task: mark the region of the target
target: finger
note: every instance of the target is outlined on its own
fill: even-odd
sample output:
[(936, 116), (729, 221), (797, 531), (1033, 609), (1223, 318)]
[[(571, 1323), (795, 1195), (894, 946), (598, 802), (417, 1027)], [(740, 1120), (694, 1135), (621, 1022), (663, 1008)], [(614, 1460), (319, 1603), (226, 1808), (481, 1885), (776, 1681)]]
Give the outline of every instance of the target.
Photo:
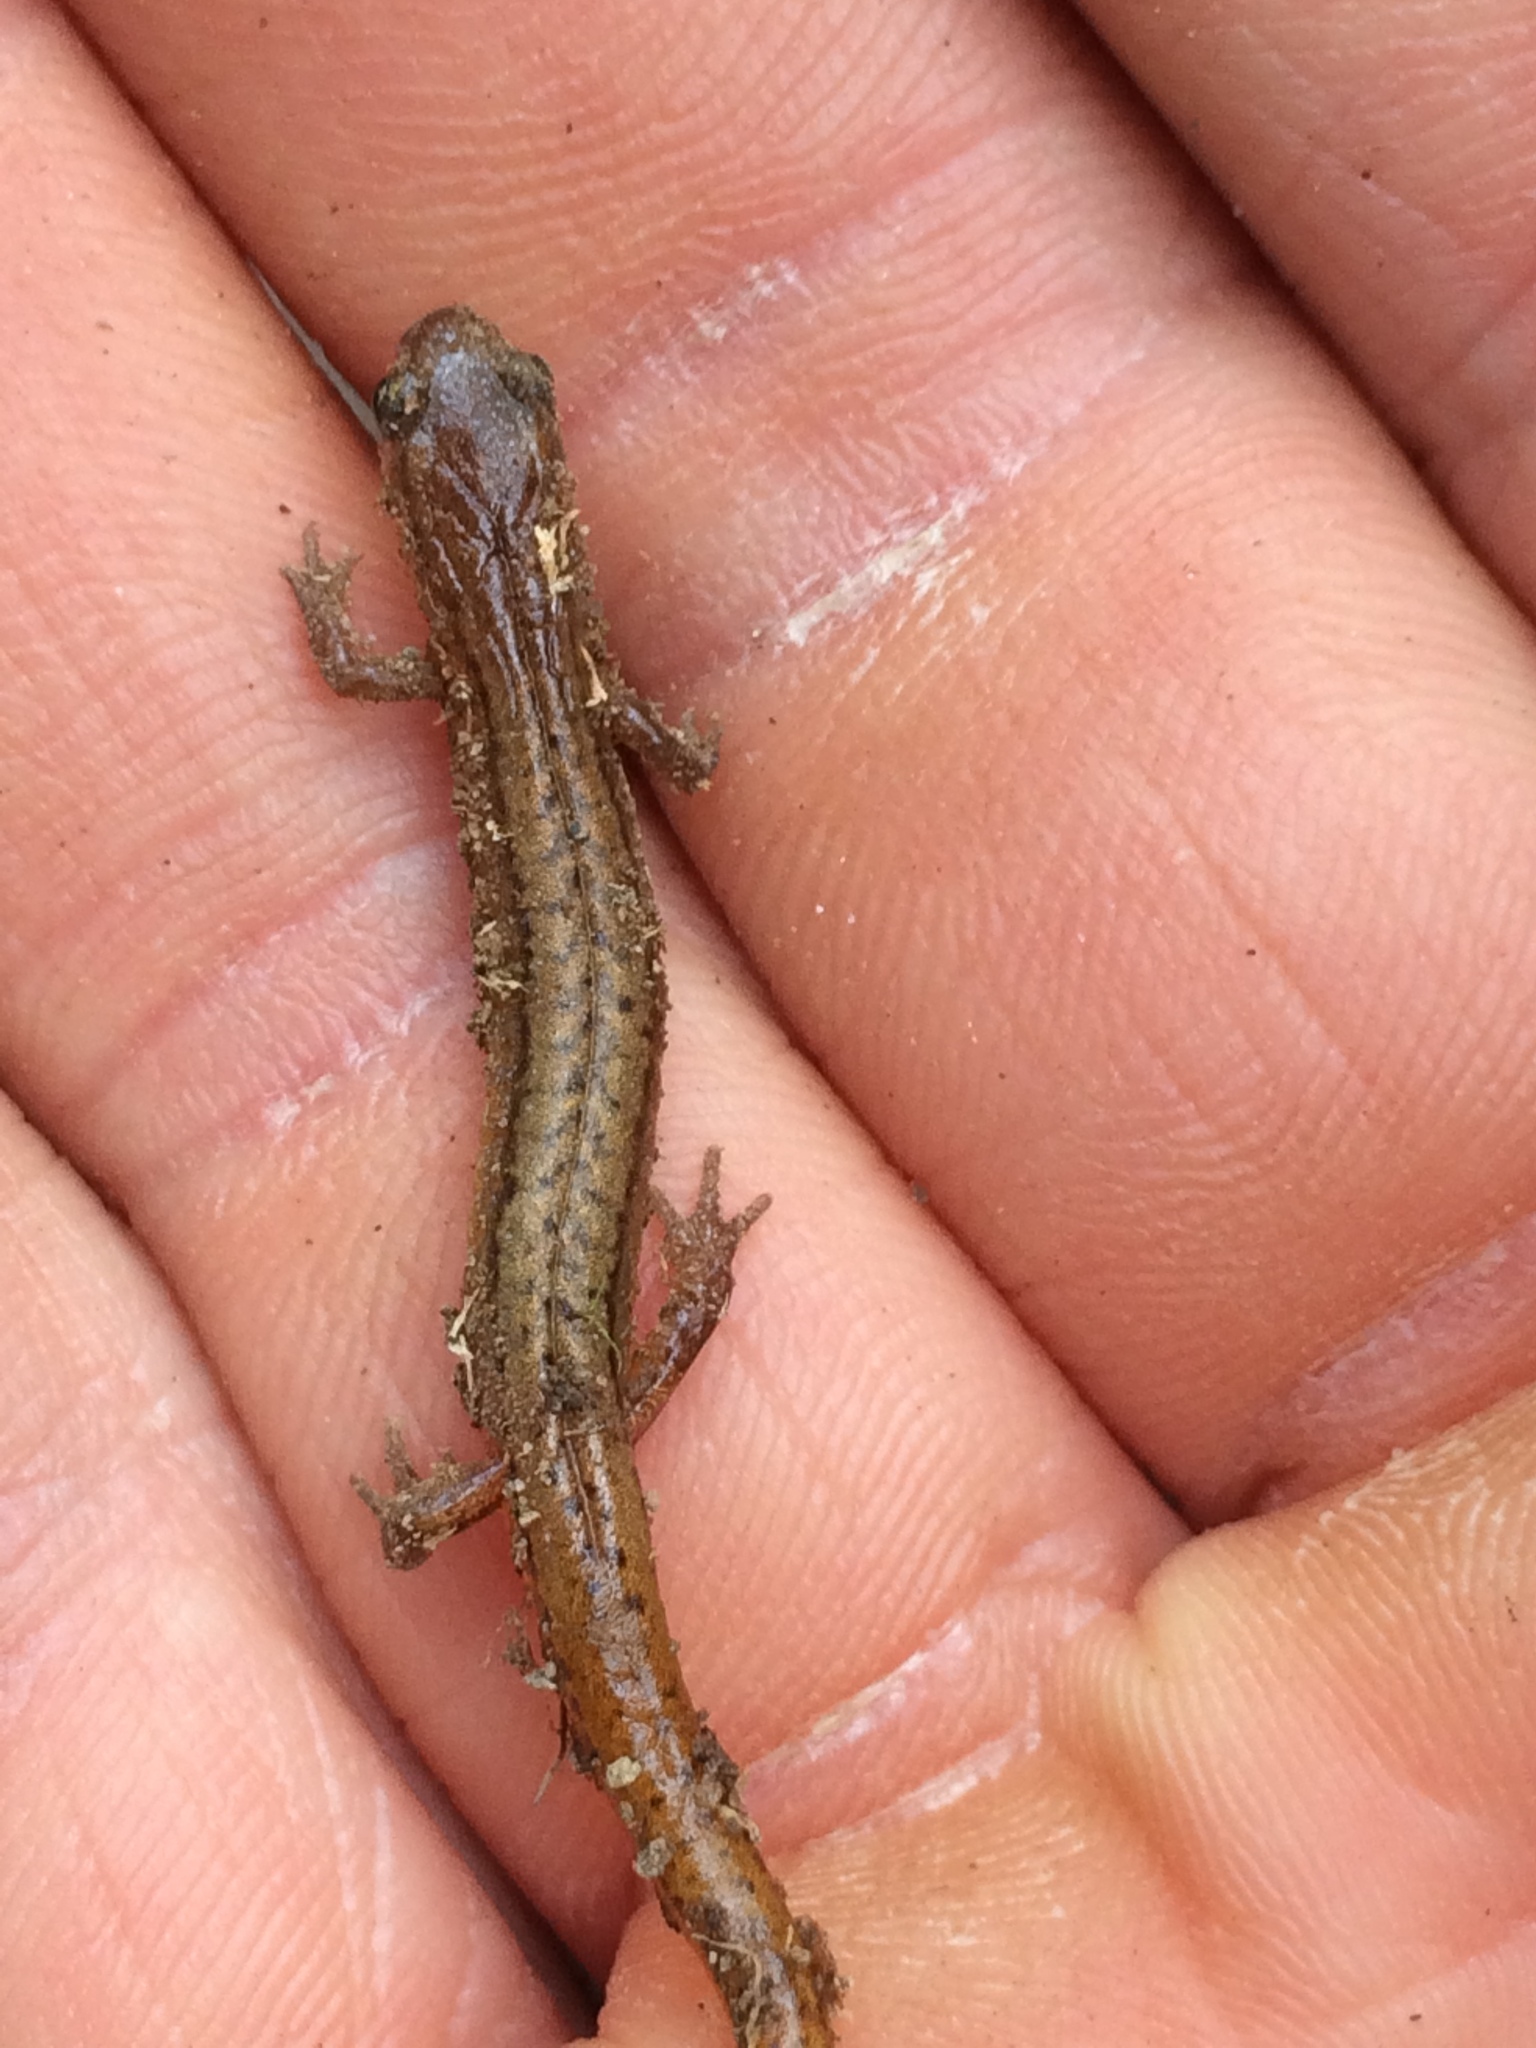
[(401, 1769), (374, 1702), (295, 1573), (283, 1524), (230, 1435), (221, 1402), (153, 1270), (43, 1142), (9, 1107), (0, 1121), (0, 1296), (7, 1303), (0, 1425), (3, 1710), (0, 1714), (0, 1833), (6, 1876), (0, 1934), (9, 2033), (14, 2040), (88, 2040), (109, 2048), (163, 2034), (168, 2013), (183, 2036), (232, 2044), (311, 2039), (445, 2038), (448, 2024), (524, 2027), (532, 2043), (563, 2039), (562, 2013), (446, 1832), (440, 1798), (426, 1806)]
[(1530, 104), (1536, 73), (1536, 37), (1528, 8), (1502, 0), (1444, 10), (1382, 5), (1333, 9), (1195, 4), (1148, 8), (1126, 0), (1101, 0), (1085, 9), (1302, 295), (1417, 458), (1474, 545), (1529, 605), (1536, 596), (1536, 446), (1530, 423), (1532, 307), (1529, 279)]
[[(991, 2037), (1076, 2044), (1166, 2039), (1215, 2047), (1270, 2038), (1349, 2048), (1395, 2039), (1518, 2040), (1529, 2014), (1536, 1817), (1526, 1762), (1536, 1730), (1536, 1641), (1530, 1621), (1536, 1585), (1530, 1475), (1536, 1463), (1536, 1403), (1525, 1393), (1348, 1490), (1186, 1546), (1148, 1582), (1133, 1616), (1103, 1616), (1067, 1647), (1047, 1687), (1040, 1745), (985, 1778), (840, 1844), (833, 1906), (856, 1931), (846, 1950), (871, 2038), (960, 2044)], [(974, 1910), (971, 1874), (989, 1873), (988, 1910)], [(870, 1896), (886, 1903), (883, 1919), (865, 1918), (852, 1902)]]

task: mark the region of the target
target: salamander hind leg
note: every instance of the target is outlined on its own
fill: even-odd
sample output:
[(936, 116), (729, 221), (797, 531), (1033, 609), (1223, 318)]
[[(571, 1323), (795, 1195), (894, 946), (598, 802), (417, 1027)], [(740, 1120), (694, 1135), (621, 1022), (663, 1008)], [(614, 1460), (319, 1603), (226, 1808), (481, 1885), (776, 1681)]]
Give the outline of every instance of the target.
[(623, 1374), (622, 1389), (633, 1438), (638, 1438), (655, 1418), (725, 1312), (732, 1292), (734, 1254), (744, 1234), (769, 1206), (770, 1196), (760, 1195), (734, 1218), (722, 1214), (719, 1196), (720, 1148), (712, 1147), (705, 1152), (695, 1206), (685, 1215), (653, 1189), (650, 1204), (664, 1224), (662, 1258), (669, 1289), (650, 1334), (632, 1349)]
[(443, 1540), (495, 1511), (503, 1503), (509, 1466), (504, 1456), (471, 1467), (444, 1453), (426, 1474), (416, 1472), (397, 1427), (391, 1423), (386, 1428), (386, 1458), (395, 1487), (385, 1495), (354, 1475), (353, 1488), (377, 1517), (385, 1560), (394, 1569), (412, 1569), (420, 1565)]

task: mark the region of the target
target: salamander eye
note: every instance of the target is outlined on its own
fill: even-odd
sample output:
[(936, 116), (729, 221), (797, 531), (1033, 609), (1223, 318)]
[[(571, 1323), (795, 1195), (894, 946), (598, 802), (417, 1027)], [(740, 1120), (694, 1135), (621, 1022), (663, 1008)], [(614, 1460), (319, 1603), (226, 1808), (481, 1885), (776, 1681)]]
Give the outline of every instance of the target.
[(499, 372), (506, 387), (519, 402), (553, 412), (555, 403), (552, 372), (540, 356), (503, 345), (500, 353)]
[(373, 399), (373, 409), (381, 431), (387, 437), (397, 438), (420, 412), (425, 396), (423, 381), (415, 370), (397, 365), (388, 372), (376, 388)]

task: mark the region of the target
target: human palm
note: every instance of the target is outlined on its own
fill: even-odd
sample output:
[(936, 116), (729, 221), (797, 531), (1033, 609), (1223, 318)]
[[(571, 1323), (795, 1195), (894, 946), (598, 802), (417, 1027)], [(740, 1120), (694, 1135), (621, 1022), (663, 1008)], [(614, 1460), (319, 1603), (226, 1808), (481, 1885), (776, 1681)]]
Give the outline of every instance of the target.
[(246, 256), (365, 387), (413, 316), (462, 298), (554, 363), (615, 646), (640, 688), (723, 724), (715, 788), (650, 817), (674, 998), (658, 1180), (681, 1198), (718, 1142), (732, 1206), (770, 1188), (726, 1322), (641, 1448), (673, 1628), (797, 1907), (824, 1922), (849, 1980), (844, 2044), (1513, 2043), (1530, 2032), (1536, 1845), (1536, 1402), (1524, 1388), (1536, 1322), (1536, 705), (1528, 260), (1536, 31), (1522, 10), (1103, 3), (1088, 12), (1127, 74), (1060, 13), (984, 0), (783, 9), (494, 7), (81, 5), (92, 47), (26, 0), (4, 20), (6, 489), (0, 504), (0, 1043), (16, 1112), (0, 1128), (5, 1738), (0, 1751), (7, 2043), (560, 2042), (592, 2022), (625, 2048), (722, 2040), (702, 1969), (650, 1904), (598, 1794), (555, 1759), (549, 1703), (507, 1669), (507, 1536), (486, 1525), (407, 1579), (386, 1573), (348, 1473), (379, 1474), (386, 1417), (421, 1451), (468, 1449), (437, 1311), (457, 1294), (480, 1083), (444, 747), (430, 710), (341, 704), (314, 675), (280, 570), (306, 521), (364, 552), (358, 608), (389, 644), (420, 636), (366, 449), (264, 303)]

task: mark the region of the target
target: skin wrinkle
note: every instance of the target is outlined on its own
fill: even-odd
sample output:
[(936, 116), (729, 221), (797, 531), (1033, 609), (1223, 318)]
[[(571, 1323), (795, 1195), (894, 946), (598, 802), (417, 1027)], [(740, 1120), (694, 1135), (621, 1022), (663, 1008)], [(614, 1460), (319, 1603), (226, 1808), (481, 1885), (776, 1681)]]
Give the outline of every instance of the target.
[[(1298, 131), (1294, 134), (1295, 154), (1295, 181), (1317, 182), (1318, 159), (1331, 163), (1348, 189), (1362, 185), (1358, 165), (1336, 151), (1317, 144), (1311, 131)], [(1439, 241), (1442, 253), (1449, 253), (1453, 246), (1451, 240), (1434, 217), (1413, 204), (1403, 194), (1387, 189), (1373, 176), (1366, 189), (1373, 200), (1379, 199), (1416, 222)]]
[[(160, 1059), (175, 1062), (179, 1043), (203, 1043), (198, 1020), (244, 1003), (253, 984), (288, 989), (286, 1005), (303, 1022), (303, 1031), (272, 1035), (257, 1070), (220, 1069), (218, 1097), (186, 1089), (181, 1105), (202, 1104), (204, 1116), (180, 1121), (170, 1155), (212, 1161), (247, 1144), (253, 1132), (284, 1136), (342, 1082), (364, 1073), (393, 1043), (409, 1039), (423, 1019), (445, 1006), (442, 1030), (461, 1020), (470, 1003), (462, 961), (449, 944), (433, 949), (439, 970), (428, 979), (412, 943), (384, 946), (370, 938), (390, 901), (414, 896), (418, 907), (412, 922), (424, 934), (442, 928), (422, 890), (379, 885), (381, 873), (423, 862), (433, 872), (451, 861), (451, 833), (446, 831), (425, 843), (399, 849), (336, 874), (309, 894), (294, 917), (232, 932), (230, 949), (216, 968), (167, 988), (136, 1022), (125, 1059), (85, 1074), (68, 1107), (72, 1124), (89, 1118), (113, 1129), (112, 1099), (119, 1088), (134, 1093), (144, 1070)], [(345, 1003), (305, 985), (306, 964), (334, 953), (339, 943), (356, 947), (365, 964), (352, 976)], [(398, 1000), (385, 999), (380, 984), (402, 992)]]
[(372, 1800), (371, 1863), (371, 1895), (373, 1910), (370, 1920), (369, 1958), (372, 1969), (374, 1995), (381, 2001), (386, 1991), (390, 1973), (386, 1965), (398, 1935), (394, 1905), (397, 1888), (395, 1845), (389, 1802), (382, 1786), (376, 1786)]
[[(1346, 2020), (1340, 2020), (1339, 2048), (1351, 2048), (1354, 2041), (1362, 2048), (1373, 2048), (1407, 2030), (1402, 2026), (1405, 2011), (1417, 2017), (1410, 2033), (1422, 2035), (1426, 2042), (1434, 2041), (1439, 2033), (1433, 2001), (1437, 1993), (1444, 1999), (1458, 1995), (1458, 1981), (1471, 1974), (1482, 1974), (1490, 1960), (1508, 1951), (1530, 1947), (1531, 1923), (1515, 1920), (1501, 1933), (1442, 1967), (1419, 1976), (1404, 1976), (1392, 1989), (1356, 2007)], [(1522, 2002), (1507, 2015), (1511, 2028), (1523, 2029), (1529, 2018), (1529, 2007)], [(1490, 2040), (1517, 2040), (1517, 2032), (1503, 2032), (1495, 2019), (1481, 2037)], [(1508, 1973), (1512, 1982), (1531, 1973), (1529, 1958), (1523, 1972), (1513, 1965)], [(1353, 2021), (1360, 2031), (1352, 2035), (1341, 2030)], [(1442, 2023), (1454, 2026), (1454, 2017)]]
[[(829, 273), (864, 272), (878, 265), (894, 244), (905, 236), (926, 195), (956, 179), (968, 179), (978, 161), (1009, 141), (1013, 131), (996, 127), (986, 111), (977, 110), (958, 130), (937, 129), (937, 142), (903, 163), (900, 176), (879, 181), (879, 197), (859, 211), (839, 210), (830, 226), (816, 219), (806, 237), (792, 247), (758, 244), (757, 252), (737, 268), (736, 282), (726, 282), (686, 307), (665, 310), (665, 328), (651, 349), (620, 351), (615, 361), (626, 372), (637, 364), (669, 388), (690, 380), (690, 360), (697, 360), (697, 342), (710, 347), (741, 332), (750, 319), (761, 333), (760, 308), (778, 299), (797, 295), (808, 309), (825, 302)], [(657, 331), (658, 314), (644, 301), (619, 331), (632, 342)], [(904, 147), (913, 148), (913, 132), (907, 133)]]
[[(323, 1802), (331, 1821), (334, 1850), (332, 1861), (342, 1919), (342, 1935), (355, 1983), (369, 1986), (376, 1997), (379, 1990), (378, 1958), (382, 1954), (373, 1920), (383, 1903), (377, 1886), (371, 1893), (368, 1912), (362, 1910), (358, 1868), (358, 1843), (348, 1819), (348, 1799), (313, 1691), (301, 1670), (295, 1671), (296, 1693), (310, 1737), (310, 1751)], [(384, 1795), (382, 1786), (375, 1788), (375, 1806)]]
[(1446, 1365), (1463, 1363), (1456, 1379), (1459, 1406), (1477, 1391), (1466, 1387), (1465, 1363), (1469, 1334), (1485, 1352), (1506, 1338), (1517, 1342), (1536, 1302), (1536, 1216), (1529, 1215), (1424, 1282), (1357, 1339), (1289, 1387), (1255, 1418), (1254, 1439), (1267, 1450), (1255, 1463), (1304, 1457), (1312, 1440), (1388, 1424), (1411, 1434), (1413, 1409), (1435, 1406), (1446, 1397)]
[(1143, 337), (1105, 366), (1094, 383), (1079, 390), (1075, 403), (1058, 408), (1046, 429), (992, 457), (979, 483), (958, 486), (936, 513), (911, 513), (904, 524), (899, 515), (886, 540), (824, 582), (810, 581), (795, 595), (801, 600), (776, 626), (763, 623), (746, 636), (749, 651), (762, 639), (802, 650), (817, 631), (835, 619), (858, 618), (873, 610), (889, 587), (910, 581), (924, 597), (934, 585), (923, 579), (937, 578), (939, 590), (975, 557), (974, 547), (958, 546), (945, 553), (952, 531), (963, 532), (999, 491), (1009, 488), (1027, 469), (1049, 455), (1058, 441), (1128, 374), (1151, 356), (1153, 334), (1167, 323), (1147, 321)]
[(894, 1725), (902, 1733), (901, 1720), (910, 1713), (915, 1683), (950, 1652), (976, 1650), (976, 1634), (971, 1617), (978, 1602), (974, 1601), (963, 1612), (931, 1632), (927, 1639), (890, 1671), (855, 1692), (822, 1717), (805, 1737), (781, 1746), (753, 1767), (758, 1772), (771, 1763), (798, 1766), (818, 1764), (856, 1749)]
[(883, 1830), (892, 1825), (920, 1817), (929, 1817), (959, 1803), (980, 1787), (997, 1779), (1018, 1757), (1027, 1755), (1039, 1748), (1039, 1729), (1026, 1717), (1013, 1731), (982, 1743), (963, 1758), (891, 1801), (881, 1810), (841, 1828), (829, 1830), (822, 1839), (829, 1843)]
[[(1529, 334), (1533, 299), (1536, 295), (1536, 262), (1503, 297), (1457, 351), (1405, 393), (1405, 405), (1419, 404), (1454, 421), (1463, 408), (1441, 402), (1447, 392), (1475, 390), (1481, 403), (1475, 405), (1476, 430), (1460, 435), (1453, 449), (1442, 446), (1430, 462), (1430, 472), (1446, 479), (1448, 489), (1458, 472), (1480, 461), (1491, 444), (1517, 437), (1528, 428), (1531, 391), (1536, 375), (1531, 369)], [(1502, 354), (1506, 370), (1488, 377), (1480, 367), (1484, 358)], [(1524, 378), (1513, 382), (1506, 371), (1509, 363), (1525, 364)], [(1504, 330), (1514, 328), (1513, 347), (1501, 344)], [(1496, 392), (1499, 402), (1490, 408), (1486, 398)]]
[[(1185, 814), (1160, 785), (1140, 776), (1148, 811), (1177, 826), (1188, 852), (1169, 855), (1169, 866), (1186, 866), (1194, 859), (1230, 916), (1238, 950), (1249, 937), (1260, 945), (1263, 963), (1281, 975), (1304, 1015), (1359, 1088), (1365, 1086), (1338, 1041), (1290, 970), (1271, 930), (1243, 902), (1225, 867), (1204, 845)], [(1214, 1160), (1223, 1179), (1231, 1174), (1231, 1112), (1213, 1119), (1210, 1086), (1197, 1093), (1179, 1069), (1187, 1048), (1181, 1037), (1169, 1041), (1160, 1027), (1156, 1035), (1135, 1015), (1127, 1022), (1161, 1087), (1161, 1112), (1171, 1130), (1183, 1130), (1186, 1148), (1197, 1142), (1201, 1157)], [(1247, 1053), (1241, 1077), (1241, 1105), (1250, 1135), (1242, 1155), (1270, 1155), (1284, 1134), (1269, 1124), (1253, 1124), (1255, 1084), (1265, 1081), (1272, 1062), (1246, 1029), (1242, 1031)], [(1288, 1127), (1299, 1119), (1300, 1107), (1286, 1117)], [(1178, 1123), (1168, 1113), (1178, 1107)]]
[[(1336, 1028), (1328, 1020), (1322, 999), (1305, 988), (1274, 927), (1260, 917), (1256, 905), (1244, 901), (1244, 894), (1230, 868), (1202, 838), (1187, 807), (1176, 800), (1172, 782), (1155, 783), (1143, 775), (1140, 783), (1150, 806), (1175, 825), (1186, 847), (1199, 861), (1202, 874), (1231, 919), (1234, 936), (1252, 938), (1259, 946), (1262, 963), (1281, 977), (1301, 1011), (1303, 1018), (1317, 1033), (1333, 1061), (1364, 1098), (1370, 1094), (1370, 1078), (1362, 1074)], [(1252, 1149), (1273, 1145), (1274, 1134), (1265, 1129), (1253, 1130)], [(1172, 1081), (1187, 1109), (1194, 1111), (1197, 1105), (1187, 1089)], [(1255, 1060), (1261, 1071), (1268, 1063), (1259, 1052)], [(1301, 1106), (1297, 1105), (1290, 1120), (1300, 1120)], [(1318, 1059), (1313, 1070), (1320, 1073), (1324, 1063)], [(1251, 1099), (1245, 1107), (1252, 1112)]]
[(981, 493), (971, 488), (958, 491), (951, 506), (930, 522), (893, 535), (889, 542), (835, 579), (823, 593), (791, 613), (778, 630), (782, 645), (802, 649), (815, 631), (836, 617), (856, 617), (871, 608), (888, 586), (903, 580), (918, 584), (923, 576), (951, 576), (972, 558), (974, 550), (962, 546), (946, 557), (944, 549), (952, 528), (966, 520), (980, 501)]
[(957, 1645), (974, 1652), (978, 1646), (977, 1614), (991, 1599), (1018, 1590), (1029, 1604), (1038, 1604), (1043, 1590), (1066, 1594), (1065, 1600), (1051, 1604), (1068, 1618), (1057, 1634), (1064, 1641), (1113, 1603), (1104, 1595), (1087, 1591), (1092, 1573), (1078, 1569), (1065, 1579), (1045, 1580), (1041, 1570), (1041, 1552), (1049, 1547), (1032, 1538), (986, 1576), (969, 1598), (891, 1669), (863, 1686), (817, 1720), (807, 1734), (771, 1752), (775, 1759), (791, 1755), (816, 1760), (889, 1717), (892, 1703), (901, 1704), (927, 1669), (952, 1655)]
[[(338, 1064), (292, 1091), (274, 1096), (258, 1107), (262, 1129), (275, 1138), (286, 1135), (316, 1103), (335, 1093), (340, 1083), (366, 1071), (375, 1061), (387, 1055), (391, 1042), (409, 1038), (416, 1025), (444, 1001), (463, 1011), (463, 976), (455, 972), (445, 975), (436, 985), (420, 988), (417, 994), (393, 1009), (381, 1008), (374, 1010), (375, 1035), (366, 1040), (354, 1035), (346, 1041)], [(228, 1133), (224, 1144), (231, 1147), (238, 1141), (234, 1133)]]
[[(883, 463), (860, 500), (870, 515), (849, 529), (850, 464), (859, 471), (872, 447), (860, 436), (829, 443), (836, 464), (824, 479), (827, 513), (814, 521), (817, 545), (800, 566), (798, 545), (781, 537), (767, 548), (773, 584), (738, 614), (728, 591), (717, 591), (701, 663), (706, 672), (734, 665), (783, 632), (799, 648), (814, 621), (796, 617), (820, 603), (840, 615), (859, 608), (827, 595), (867, 573), (871, 563), (973, 493), (975, 504), (1037, 462), (1112, 389), (1150, 356), (1179, 313), (1242, 269), (1240, 246), (1202, 238), (1206, 210), (1190, 196), (1176, 196), (1164, 209), (1154, 311), (1141, 306), (1124, 333), (1093, 261), (1075, 242), (1051, 248), (1032, 262), (1032, 291), (1043, 326), (1071, 329), (1072, 347), (1019, 356), (973, 296), (966, 331), (952, 341), (952, 386), (969, 389), (965, 404), (923, 409), (914, 400), (881, 430), (898, 443), (915, 436), (909, 460)], [(926, 208), (942, 210), (956, 165), (999, 160), (1011, 170), (1017, 136), (989, 133), (906, 185), (878, 210), (777, 260), (791, 267), (807, 301), (864, 293), (887, 265), (912, 261), (908, 244), (930, 234)], [(718, 343), (675, 321), (657, 348), (627, 356), (587, 394), (580, 412), (582, 442), (607, 454), (596, 470), (595, 523), (601, 526), (605, 471), (664, 443), (679, 391), (717, 373)], [(755, 318), (737, 328), (734, 376), (748, 391), (796, 346), (805, 321), (800, 292), (756, 295), (742, 287)], [(880, 502), (922, 471), (937, 472), (936, 486), (900, 507)], [(617, 611), (634, 566), (621, 563), (610, 581)], [(696, 565), (701, 590), (717, 580), (703, 554)], [(1033, 189), (1018, 203), (1031, 214), (1045, 202)], [(943, 423), (937, 450), (928, 439), (936, 416)], [(737, 510), (724, 524), (733, 534), (746, 515)], [(913, 335), (903, 332), (893, 345), (908, 352)]]
[[(278, 1770), (286, 1804), (296, 1816), (309, 1806), (317, 1789), (329, 1818), (326, 1859), (311, 1872), (313, 1898), (317, 1904), (333, 1890), (336, 1908), (325, 1907), (327, 1926), (341, 1922), (339, 1937), (351, 1982), (381, 2010), (387, 2002), (389, 1986), (409, 1964), (411, 1930), (400, 1923), (396, 1895), (406, 1881), (397, 1856), (390, 1787), (382, 1778), (373, 1784), (360, 1816), (352, 1783), (328, 1729), (323, 1703), (340, 1704), (334, 1691), (311, 1681), (300, 1659), (293, 1659), (293, 1697), (300, 1707), (309, 1745), (296, 1751), (279, 1718), (263, 1715), (267, 1739), (258, 1746), (264, 1765)], [(463, 1994), (470, 1997), (474, 1988), (466, 1975)]]
[[(925, 1811), (935, 1785), (963, 1784), (978, 1757), (1032, 1750), (1042, 1740), (1041, 1672), (1058, 1647), (1119, 1602), (1119, 1589), (1087, 1568), (1064, 1559), (1055, 1576), (1042, 1576), (1041, 1556), (1059, 1546), (1030, 1539), (988, 1576), (957, 1612), (931, 1629), (907, 1657), (825, 1713), (811, 1729), (755, 1761), (747, 1778), (755, 1798), (763, 1796), (765, 1823), (772, 1833), (776, 1789), (803, 1801), (807, 1786), (826, 1780), (825, 1805), (833, 1831), (861, 1828), (895, 1814), (911, 1798)], [(973, 1723), (951, 1710), (948, 1743), (924, 1747), (922, 1775), (914, 1777), (909, 1749), (913, 1721), (944, 1712), (944, 1701), (1006, 1700), (1008, 1714), (986, 1713)], [(855, 1786), (868, 1786), (870, 1796), (856, 1796)]]
[[(758, 318), (761, 307), (784, 297), (797, 296), (809, 302), (813, 297), (796, 262), (785, 255), (749, 263), (742, 268), (739, 284), (683, 308), (680, 317), (704, 345), (716, 346), (733, 337), (737, 329)], [(670, 371), (669, 354), (684, 352), (658, 349), (642, 360), (643, 369), (664, 378)], [(630, 323), (632, 330), (640, 326), (639, 320)]]

